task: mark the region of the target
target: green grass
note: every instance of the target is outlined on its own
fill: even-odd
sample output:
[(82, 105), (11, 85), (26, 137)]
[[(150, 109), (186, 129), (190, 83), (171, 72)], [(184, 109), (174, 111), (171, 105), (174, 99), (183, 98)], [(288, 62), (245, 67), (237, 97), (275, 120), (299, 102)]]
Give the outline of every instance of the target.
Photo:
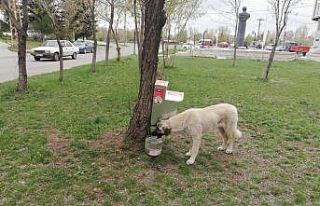
[(298, 61), (287, 63), (276, 63), (272, 70), (270, 83), (265, 83), (258, 80), (265, 63), (254, 61), (239, 61), (237, 68), (232, 68), (230, 61), (205, 58), (176, 57), (175, 67), (166, 70), (166, 79), (170, 81), (169, 90), (185, 91), (185, 100), (178, 105), (179, 112), (190, 107), (202, 107), (222, 102), (230, 102), (239, 108), (240, 121), (239, 125), (245, 137), (237, 140), (235, 154), (227, 155), (216, 150), (222, 140), (206, 135), (194, 166), (186, 166), (184, 154), (188, 149), (190, 140), (180, 136), (166, 138), (162, 156), (153, 159), (142, 153), (134, 153), (122, 150), (122, 137), (136, 99), (138, 84), (136, 61), (132, 58), (123, 59), (120, 63), (113, 61), (107, 67), (99, 62), (97, 73), (93, 74), (89, 72), (91, 66), (82, 66), (65, 72), (65, 80), (62, 84), (57, 81), (59, 75), (55, 73), (30, 78), (29, 92), (24, 95), (14, 93), (15, 82), (0, 84), (0, 205), (205, 205), (320, 205), (320, 138), (320, 104), (319, 87), (320, 71), (319, 63)]
[[(34, 49), (32, 48), (38, 47), (42, 44), (41, 42), (34, 40), (28, 39), (27, 42), (27, 50)], [(7, 37), (2, 37), (1, 39), (0, 37), (0, 42), (1, 42), (11, 45), (11, 39)], [(17, 43), (15, 42), (14, 46), (9, 48), (11, 51), (15, 51), (16, 53), (17, 49), (17, 45), (16, 45)]]

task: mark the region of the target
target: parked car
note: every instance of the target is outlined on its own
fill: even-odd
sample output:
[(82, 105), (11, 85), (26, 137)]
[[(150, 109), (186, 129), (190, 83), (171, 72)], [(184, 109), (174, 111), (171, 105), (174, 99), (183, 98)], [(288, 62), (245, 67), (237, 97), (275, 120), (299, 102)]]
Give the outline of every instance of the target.
[(306, 57), (306, 54), (310, 51), (310, 47), (305, 45), (294, 45), (290, 47), (289, 50), (291, 52), (302, 53), (304, 57), (305, 55)]
[(188, 49), (186, 50), (191, 49), (194, 47), (194, 44), (190, 43), (183, 43), (182, 46), (183, 49)]
[(210, 39), (200, 39), (198, 43), (200, 46), (200, 47), (204, 48), (202, 47), (208, 47), (213, 46), (213, 41)]
[[(31, 50), (31, 55), (35, 57), (33, 58), (37, 61), (40, 61), (42, 57), (43, 58), (51, 59), (55, 61), (58, 61), (60, 56), (59, 52), (59, 48), (57, 40), (46, 40), (41, 47), (38, 47)], [(73, 45), (70, 41), (64, 40), (60, 40), (63, 50), (63, 57), (70, 56), (73, 58), (71, 59), (76, 59), (79, 52), (79, 48)]]
[(85, 54), (89, 52), (92, 53), (94, 52), (94, 44), (92, 42), (88, 41), (80, 40), (78, 40), (73, 43), (76, 47), (79, 47), (79, 53)]
[(229, 47), (229, 43), (227, 42), (220, 42), (219, 44), (218, 42), (218, 47), (223, 48), (228, 48)]
[(274, 46), (274, 44), (269, 44), (267, 45), (266, 45), (264, 49), (267, 50), (272, 50)]
[(262, 42), (260, 41), (253, 41), (250, 43), (250, 47), (252, 47), (256, 49), (261, 49), (262, 47)]
[(285, 46), (284, 45), (280, 45), (276, 47), (276, 51), (286, 51), (287, 50)]

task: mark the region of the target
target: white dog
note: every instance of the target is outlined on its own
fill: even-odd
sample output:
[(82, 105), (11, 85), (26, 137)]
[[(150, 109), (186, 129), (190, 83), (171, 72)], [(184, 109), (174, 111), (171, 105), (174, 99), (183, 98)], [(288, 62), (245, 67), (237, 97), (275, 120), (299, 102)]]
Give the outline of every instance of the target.
[(235, 138), (241, 137), (241, 132), (237, 129), (238, 117), (238, 113), (236, 107), (232, 105), (228, 104), (218, 104), (203, 108), (193, 108), (189, 109), (166, 120), (162, 120), (157, 124), (157, 128), (155, 133), (162, 135), (168, 135), (172, 132), (184, 132), (188, 135), (192, 137), (192, 147), (186, 155), (191, 157), (185, 162), (190, 165), (194, 163), (199, 150), (200, 145), (202, 136), (207, 133), (212, 133), (219, 136), (223, 139), (223, 144), (217, 149), (222, 151), (223, 150), (228, 154), (232, 154)]

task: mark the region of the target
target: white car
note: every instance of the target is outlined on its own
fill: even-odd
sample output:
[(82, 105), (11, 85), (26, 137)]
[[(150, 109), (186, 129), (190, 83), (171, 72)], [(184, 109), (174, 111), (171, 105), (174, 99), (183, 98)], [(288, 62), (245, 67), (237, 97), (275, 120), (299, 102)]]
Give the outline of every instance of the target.
[[(31, 50), (31, 55), (34, 56), (35, 61), (40, 61), (41, 58), (46, 58), (51, 59), (55, 61), (58, 61), (59, 59), (59, 48), (57, 40), (46, 40), (41, 47), (38, 47)], [(76, 59), (79, 52), (79, 48), (73, 45), (70, 41), (64, 40), (60, 40), (61, 43), (63, 48), (63, 57), (70, 56), (73, 58), (71, 59)]]

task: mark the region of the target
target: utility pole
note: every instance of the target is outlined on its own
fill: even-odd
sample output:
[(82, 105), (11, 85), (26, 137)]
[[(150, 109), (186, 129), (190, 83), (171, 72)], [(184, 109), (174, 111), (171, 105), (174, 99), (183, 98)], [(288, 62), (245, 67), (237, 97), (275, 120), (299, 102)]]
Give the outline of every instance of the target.
[(258, 23), (259, 21), (258, 27), (257, 40), (260, 40), (260, 33), (261, 29), (260, 31), (262, 22), (263, 21), (265, 20), (262, 18), (257, 19)]

